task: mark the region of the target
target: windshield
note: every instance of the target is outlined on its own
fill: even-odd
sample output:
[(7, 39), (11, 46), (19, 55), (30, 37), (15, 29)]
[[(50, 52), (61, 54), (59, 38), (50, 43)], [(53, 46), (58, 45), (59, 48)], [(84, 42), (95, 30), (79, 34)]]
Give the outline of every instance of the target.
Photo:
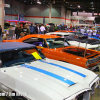
[(52, 38), (50, 39), (46, 39), (47, 43), (50, 49), (51, 48), (59, 48), (65, 46), (63, 47), (68, 46), (70, 45), (67, 41), (62, 38)]
[(70, 32), (68, 33), (73, 33), (78, 36), (80, 35), (84, 35), (80, 32)]
[(13, 65), (18, 65), (29, 62), (36, 60), (37, 60), (45, 58), (45, 57), (42, 53), (41, 51), (37, 51), (37, 49), (33, 49), (29, 50), (30, 49), (26, 50), (15, 50), (1, 53), (1, 55), (2, 67), (9, 67)]

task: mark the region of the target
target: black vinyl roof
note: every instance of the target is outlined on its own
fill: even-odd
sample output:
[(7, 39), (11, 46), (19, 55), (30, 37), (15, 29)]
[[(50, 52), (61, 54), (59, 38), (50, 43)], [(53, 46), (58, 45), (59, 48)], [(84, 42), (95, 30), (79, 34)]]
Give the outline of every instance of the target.
[(27, 43), (13, 42), (3, 42), (5, 43), (0, 43), (0, 52), (8, 51), (8, 50), (21, 49), (28, 48), (37, 47), (35, 45), (27, 44)]
[(80, 42), (85, 43), (91, 44), (92, 45), (96, 44), (100, 44), (100, 41), (98, 40), (92, 39), (88, 39), (88, 38), (84, 36), (78, 36), (80, 37), (76, 36), (72, 36), (74, 35), (65, 37), (67, 40), (71, 40)]

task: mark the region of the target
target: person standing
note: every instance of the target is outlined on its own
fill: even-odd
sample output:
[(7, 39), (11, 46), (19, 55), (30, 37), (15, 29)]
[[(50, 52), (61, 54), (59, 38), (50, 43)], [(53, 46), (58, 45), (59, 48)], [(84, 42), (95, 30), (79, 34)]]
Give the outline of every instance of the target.
[(2, 28), (0, 24), (0, 40), (2, 43)]
[(56, 23), (55, 30), (56, 31), (58, 31), (58, 27)]
[(44, 24), (45, 29), (44, 34), (46, 34), (48, 29), (47, 28), (46, 24), (45, 26)]
[(38, 34), (40, 29), (38, 23), (34, 29), (36, 31), (33, 33)]
[(43, 34), (44, 34), (45, 28), (43, 24), (42, 24), (40, 28), (40, 33)]
[(24, 27), (21, 31), (22, 33), (23, 31), (25, 35), (28, 35), (29, 34), (29, 30), (25, 24)]
[(31, 24), (29, 27), (30, 31), (30, 34), (34, 34), (34, 26)]
[(15, 29), (16, 39), (18, 39), (20, 37), (21, 29), (20, 25), (18, 25)]
[(51, 25), (50, 24), (49, 31), (50, 32), (54, 32), (53, 26)]
[(85, 29), (82, 27), (80, 30), (83, 35), (84, 35)]
[(87, 31), (89, 37), (90, 36), (92, 35), (92, 31), (90, 27)]
[(97, 31), (94, 27), (93, 32), (93, 36), (96, 36)]

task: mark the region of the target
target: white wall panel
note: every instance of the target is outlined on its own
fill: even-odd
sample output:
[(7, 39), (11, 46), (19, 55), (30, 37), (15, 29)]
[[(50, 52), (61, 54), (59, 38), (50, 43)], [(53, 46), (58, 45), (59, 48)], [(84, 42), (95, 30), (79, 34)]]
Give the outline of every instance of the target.
[(89, 20), (93, 21), (95, 17), (90, 17), (78, 16), (71, 16), (72, 19), (81, 20)]
[[(26, 20), (30, 21), (34, 23), (37, 23), (35, 22), (39, 23), (43, 23), (43, 18), (32, 18), (26, 17)], [(51, 23), (57, 24), (61, 24), (61, 19), (53, 18), (51, 19)], [(45, 24), (49, 23), (49, 18), (45, 18)]]
[[(27, 5), (26, 8), (26, 16), (45, 16), (49, 17), (49, 6), (39, 5), (33, 5), (35, 6), (31, 5)], [(60, 8), (56, 8), (52, 7), (51, 12), (51, 16), (54, 17), (60, 17), (61, 15), (61, 9)]]

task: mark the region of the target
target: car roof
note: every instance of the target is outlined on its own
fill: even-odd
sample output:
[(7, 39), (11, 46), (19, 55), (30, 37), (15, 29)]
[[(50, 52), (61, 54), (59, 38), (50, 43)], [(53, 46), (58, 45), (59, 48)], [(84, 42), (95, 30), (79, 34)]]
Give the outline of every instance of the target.
[(59, 38), (60, 36), (49, 35), (43, 34), (30, 34), (32, 35), (27, 35), (24, 37), (22, 38), (29, 37), (30, 38), (31, 37), (44, 38), (44, 39), (51, 38)]
[(92, 45), (95, 44), (99, 44), (100, 42), (99, 40), (92, 39), (88, 39), (88, 37), (87, 36), (83, 36), (79, 35), (81, 36), (70, 36), (66, 37), (66, 39), (76, 41), (84, 43), (87, 43)]
[(51, 32), (46, 34), (54, 34), (65, 35), (70, 35), (74, 33), (64, 32)]
[(58, 31), (54, 31), (57, 32), (78, 32), (76, 31), (72, 31), (64, 30), (60, 30)]
[(0, 52), (8, 51), (10, 50), (19, 49), (30, 48), (37, 47), (35, 45), (27, 44), (27, 43), (13, 42), (3, 42), (5, 43), (0, 43)]

